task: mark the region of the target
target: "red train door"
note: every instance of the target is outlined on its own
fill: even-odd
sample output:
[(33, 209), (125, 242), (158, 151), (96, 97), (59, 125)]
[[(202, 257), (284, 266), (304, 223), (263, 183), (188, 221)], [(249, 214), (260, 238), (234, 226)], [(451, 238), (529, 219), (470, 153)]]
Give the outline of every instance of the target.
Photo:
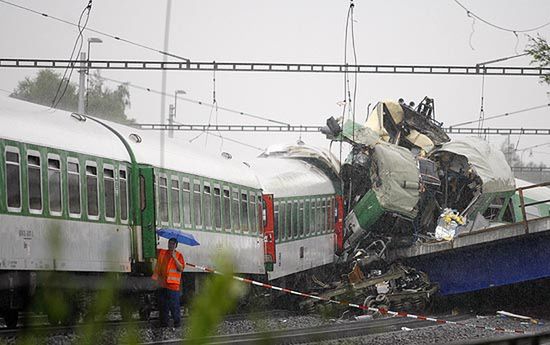
[(337, 195), (335, 199), (336, 200), (335, 215), (335, 230), (336, 252), (338, 253), (342, 252), (343, 248), (343, 226), (344, 210), (343, 197), (338, 195)]
[(266, 271), (273, 271), (273, 266), (276, 261), (276, 250), (275, 246), (274, 225), (274, 215), (273, 194), (263, 195), (263, 216), (262, 214), (263, 224), (264, 248), (264, 260)]

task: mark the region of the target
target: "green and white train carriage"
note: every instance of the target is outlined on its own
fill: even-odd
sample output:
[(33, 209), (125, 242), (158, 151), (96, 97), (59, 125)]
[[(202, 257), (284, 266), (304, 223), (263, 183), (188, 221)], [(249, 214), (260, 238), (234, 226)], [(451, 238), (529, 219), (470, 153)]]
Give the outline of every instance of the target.
[[(273, 268), (268, 273), (269, 279), (275, 279), (321, 267), (334, 262), (335, 253), (342, 241), (342, 231), (343, 207), (342, 200), (337, 191), (340, 181), (334, 178), (335, 174), (326, 173), (330, 170), (336, 170), (336, 164), (323, 158), (331, 155), (316, 148), (301, 146), (282, 146), (276, 145), (269, 148), (258, 158), (252, 161), (251, 165), (257, 175), (261, 185), (268, 210), (273, 209), (273, 228), (274, 250), (266, 249), (267, 255), (274, 255)], [(268, 225), (265, 230), (267, 234), (272, 228)]]
[(225, 248), (232, 255), (238, 272), (260, 274), (265, 272), (262, 237), (260, 233), (261, 189), (253, 171), (243, 164), (193, 151), (181, 142), (166, 139), (162, 168), (159, 134), (104, 121), (99, 122), (63, 111), (51, 111), (44, 107), (8, 98), (2, 101), (1, 114), (2, 183), (0, 208), (2, 244), (0, 269), (84, 271), (105, 272), (146, 272), (151, 266), (138, 263), (150, 263), (155, 256), (158, 242), (154, 229), (160, 227), (177, 227), (193, 233), (202, 246), (180, 248), (189, 261), (212, 266), (215, 255)]
[[(337, 198), (331, 179), (305, 162), (265, 158), (257, 159), (258, 172), (247, 164), (219, 157), (213, 157), (189, 148), (188, 143), (166, 138), (162, 152), (159, 134), (45, 107), (3, 96), (0, 102), (0, 280), (0, 312), (11, 325), (17, 320), (17, 311), (25, 307), (26, 296), (33, 293), (35, 271), (65, 272), (75, 279), (84, 276), (100, 279), (104, 272), (118, 272), (138, 289), (150, 289), (150, 275), (158, 247), (167, 245), (156, 234), (156, 229), (162, 227), (180, 228), (193, 234), (202, 245), (181, 248), (187, 261), (204, 266), (213, 266), (217, 255), (223, 252), (230, 255), (238, 273), (264, 276), (268, 279), (278, 278), (325, 264), (333, 260), (336, 227), (341, 237), (341, 212), (339, 222), (332, 220)], [(274, 223), (274, 196), (278, 221)], [(288, 212), (278, 211), (286, 205)], [(275, 253), (280, 245), (279, 258)], [(261, 193), (265, 187), (267, 195)]]

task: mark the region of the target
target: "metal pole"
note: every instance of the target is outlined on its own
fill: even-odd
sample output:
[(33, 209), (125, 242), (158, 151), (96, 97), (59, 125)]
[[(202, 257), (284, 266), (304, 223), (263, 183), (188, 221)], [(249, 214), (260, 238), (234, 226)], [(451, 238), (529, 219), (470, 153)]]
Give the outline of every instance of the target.
[(80, 65), (81, 69), (79, 71), (80, 76), (79, 79), (79, 88), (78, 109), (78, 113), (80, 114), (84, 114), (85, 96), (86, 73), (86, 54), (85, 52), (81, 52), (80, 57), (81, 62)]
[(91, 43), (89, 38), (88, 41), (88, 45), (87, 50), (88, 54), (87, 61), (86, 73), (87, 77), (86, 84), (85, 102), (85, 106), (84, 109), (86, 114), (88, 114), (88, 100), (89, 94), (88, 96), (89, 84), (90, 77), (89, 79), (89, 74), (90, 66), (89, 68), (90, 52), (90, 45)]

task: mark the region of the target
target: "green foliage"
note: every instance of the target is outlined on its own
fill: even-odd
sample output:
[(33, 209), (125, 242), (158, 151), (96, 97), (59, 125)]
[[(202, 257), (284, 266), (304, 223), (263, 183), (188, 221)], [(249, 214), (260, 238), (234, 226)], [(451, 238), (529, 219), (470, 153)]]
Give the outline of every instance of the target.
[[(61, 76), (54, 72), (46, 69), (47, 70), (40, 70), (34, 79), (27, 77), (22, 81), (19, 82), (17, 87), (10, 96), (16, 98), (47, 106), (51, 106), (57, 91), (59, 84), (61, 80)], [(58, 108), (69, 111), (76, 111), (78, 107), (78, 93), (76, 85), (70, 82), (64, 96), (58, 105)], [(65, 84), (63, 84), (63, 88), (59, 91), (62, 92)]]
[(127, 85), (120, 85), (114, 90), (109, 89), (103, 85), (103, 80), (98, 72), (96, 72), (91, 75), (90, 82), (90, 87), (88, 91), (88, 114), (94, 116), (121, 123), (134, 123), (135, 120), (126, 118), (125, 109), (130, 107), (130, 94)]
[[(112, 121), (127, 124), (135, 123), (134, 119), (129, 119), (125, 113), (125, 110), (130, 107), (130, 94), (127, 85), (120, 85), (113, 90), (105, 86), (99, 72), (95, 72), (89, 76), (90, 79), (87, 100), (87, 114), (100, 118)], [(20, 81), (11, 96), (12, 97), (47, 106), (51, 106), (61, 81), (61, 75), (51, 70), (40, 70), (34, 79), (27, 77), (22, 81)], [(78, 107), (78, 89), (76, 83), (69, 83), (63, 97), (56, 107), (67, 111), (77, 111)], [(65, 83), (62, 84), (58, 97), (61, 95), (65, 87)]]
[(189, 329), (186, 343), (193, 344), (199, 344), (204, 342), (204, 338), (213, 335), (218, 325), (223, 319), (226, 314), (234, 309), (238, 300), (244, 293), (244, 285), (233, 278), (233, 270), (229, 260), (219, 259), (217, 265), (225, 274), (221, 275), (214, 274), (208, 277), (201, 293), (194, 299), (190, 310)]
[[(550, 47), (547, 42), (546, 39), (540, 36), (534, 37), (529, 36), (529, 43), (525, 51), (531, 55), (532, 59), (532, 63), (538, 64), (541, 67), (548, 67), (550, 64)], [(541, 82), (544, 82), (550, 84), (550, 74), (546, 74), (541, 76)]]

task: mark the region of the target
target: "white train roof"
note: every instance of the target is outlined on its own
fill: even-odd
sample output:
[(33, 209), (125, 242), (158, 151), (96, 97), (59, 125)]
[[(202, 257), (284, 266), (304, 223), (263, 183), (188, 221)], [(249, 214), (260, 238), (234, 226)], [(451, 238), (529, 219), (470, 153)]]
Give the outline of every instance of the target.
[(322, 170), (306, 162), (299, 159), (289, 158), (257, 158), (250, 162), (251, 166), (257, 175), (263, 190), (263, 194), (274, 194), (275, 198), (311, 195), (334, 194), (335, 190), (331, 180)]
[[(43, 106), (5, 96), (0, 96), (0, 138), (18, 141), (122, 161), (130, 161), (129, 155), (121, 141), (111, 132), (94, 121), (79, 121), (71, 117), (71, 112), (53, 109)], [(242, 163), (211, 155), (194, 148), (184, 141), (169, 138), (165, 135), (164, 162), (164, 168), (220, 180), (259, 189), (260, 185), (253, 171), (247, 166)], [(159, 167), (161, 162), (161, 137), (160, 132), (146, 131), (103, 120), (100, 120), (121, 134), (131, 146), (138, 163), (148, 164)], [(129, 138), (130, 134), (137, 134), (143, 140), (138, 144)]]

